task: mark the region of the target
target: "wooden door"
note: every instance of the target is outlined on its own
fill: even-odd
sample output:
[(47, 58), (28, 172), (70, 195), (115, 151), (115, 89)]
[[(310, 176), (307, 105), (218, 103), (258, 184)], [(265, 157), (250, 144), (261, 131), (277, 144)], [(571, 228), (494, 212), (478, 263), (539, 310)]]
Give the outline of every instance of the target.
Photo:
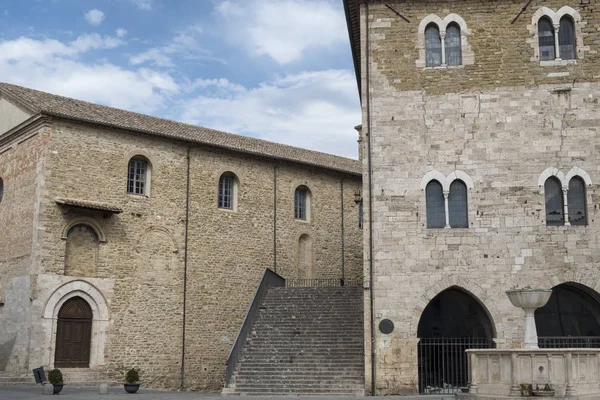
[(92, 316), (92, 311), (88, 303), (80, 297), (73, 297), (66, 302), (61, 308), (58, 315), (56, 342), (55, 363), (55, 367), (72, 368), (88, 368), (89, 364), (91, 340)]

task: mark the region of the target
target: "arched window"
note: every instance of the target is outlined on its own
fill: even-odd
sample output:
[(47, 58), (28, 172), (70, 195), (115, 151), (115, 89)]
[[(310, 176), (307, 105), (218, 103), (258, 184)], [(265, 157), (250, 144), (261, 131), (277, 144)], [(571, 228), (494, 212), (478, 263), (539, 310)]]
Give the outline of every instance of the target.
[(295, 219), (308, 221), (310, 217), (310, 192), (306, 186), (300, 186), (295, 189), (294, 204), (294, 215)]
[(450, 186), (449, 198), (448, 200), (449, 218), (450, 226), (453, 228), (468, 228), (468, 215), (467, 188), (465, 183), (460, 180), (454, 180)]
[(219, 178), (218, 195), (218, 208), (234, 210), (236, 205), (236, 178), (233, 173), (225, 173)]
[(568, 16), (563, 16), (560, 21), (559, 36), (559, 46), (560, 58), (564, 60), (571, 60), (576, 59), (576, 52), (575, 31), (574, 22), (572, 18)]
[(445, 228), (445, 203), (442, 185), (437, 180), (433, 180), (426, 186), (426, 198), (427, 220), (427, 228)]
[(540, 55), (540, 60), (542, 61), (555, 60), (555, 41), (553, 25), (550, 19), (546, 18), (541, 18), (538, 22), (539, 51)]
[(447, 26), (445, 41), (445, 45), (446, 63), (449, 66), (455, 66), (462, 65), (461, 39), (461, 35), (460, 28), (455, 22)]
[(441, 39), (439, 30), (438, 26), (434, 24), (430, 24), (425, 31), (426, 59), (426, 67), (434, 67), (442, 65), (442, 52)]
[(546, 180), (544, 185), (546, 209), (546, 225), (551, 226), (555, 226), (564, 225), (564, 204), (561, 183), (555, 177), (551, 177)]
[(129, 161), (128, 170), (127, 193), (138, 195), (148, 195), (148, 181), (149, 163), (144, 157), (136, 156)]
[(587, 215), (586, 196), (585, 183), (581, 177), (575, 176), (569, 181), (569, 189), (567, 193), (567, 197), (569, 221), (571, 225), (587, 225)]

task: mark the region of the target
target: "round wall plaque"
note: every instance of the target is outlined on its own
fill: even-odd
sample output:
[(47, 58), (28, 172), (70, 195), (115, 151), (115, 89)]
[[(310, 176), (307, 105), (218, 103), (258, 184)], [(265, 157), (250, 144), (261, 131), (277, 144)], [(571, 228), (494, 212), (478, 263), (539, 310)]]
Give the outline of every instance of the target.
[(393, 331), (394, 327), (394, 325), (392, 321), (388, 319), (383, 319), (385, 320), (380, 321), (379, 325), (379, 329), (381, 333), (385, 334), (389, 334)]

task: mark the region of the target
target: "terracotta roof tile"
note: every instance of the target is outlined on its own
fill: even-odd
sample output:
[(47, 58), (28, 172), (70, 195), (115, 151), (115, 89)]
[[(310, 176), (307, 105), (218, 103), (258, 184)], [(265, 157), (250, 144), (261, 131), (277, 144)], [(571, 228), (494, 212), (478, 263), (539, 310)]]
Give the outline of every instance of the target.
[(104, 203), (97, 202), (77, 199), (55, 198), (55, 202), (61, 205), (70, 206), (81, 208), (90, 209), (109, 212), (115, 214), (121, 213), (123, 211), (120, 207)]
[(358, 160), (351, 159), (239, 135), (141, 114), (69, 98), (43, 92), (6, 83), (0, 83), (0, 93), (14, 99), (35, 113), (81, 121), (191, 142), (224, 148), (235, 151), (276, 159), (289, 161), (357, 175), (361, 175), (361, 166)]

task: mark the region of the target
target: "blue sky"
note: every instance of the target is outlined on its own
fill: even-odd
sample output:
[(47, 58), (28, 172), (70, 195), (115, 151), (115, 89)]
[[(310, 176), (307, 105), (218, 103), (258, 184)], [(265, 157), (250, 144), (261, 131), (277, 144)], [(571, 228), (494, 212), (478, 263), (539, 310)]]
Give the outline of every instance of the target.
[(269, 140), (355, 158), (357, 133), (352, 128), (361, 121), (359, 102), (341, 0), (1, 0), (0, 8), (0, 81), (7, 82), (80, 99)]

